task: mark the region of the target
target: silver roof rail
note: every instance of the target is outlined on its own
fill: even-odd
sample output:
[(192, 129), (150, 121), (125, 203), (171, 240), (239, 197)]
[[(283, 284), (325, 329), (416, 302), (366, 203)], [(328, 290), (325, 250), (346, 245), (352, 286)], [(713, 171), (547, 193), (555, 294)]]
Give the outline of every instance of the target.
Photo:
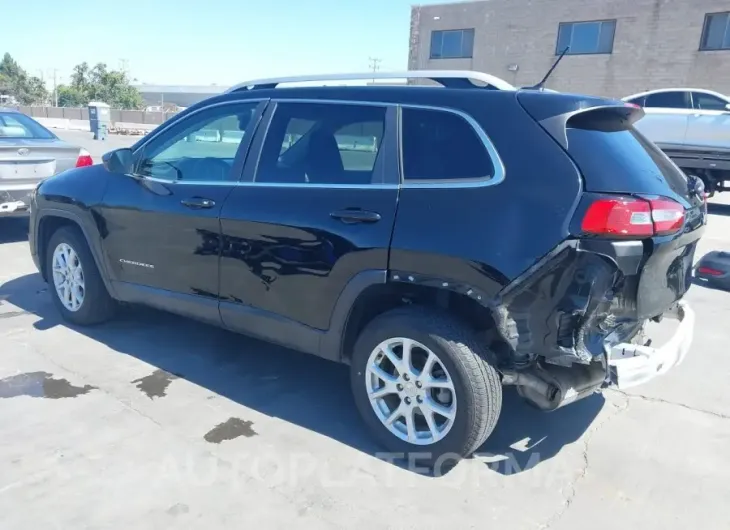
[(480, 72), (464, 70), (414, 70), (416, 71), (376, 72), (307, 75), (254, 80), (238, 84), (228, 89), (226, 93), (250, 89), (276, 88), (281, 83), (298, 83), (332, 81), (345, 81), (391, 79), (427, 79), (437, 82), (446, 87), (459, 88), (480, 87), (472, 82), (477, 81), (500, 90), (515, 90), (514, 86), (502, 79), (493, 75)]

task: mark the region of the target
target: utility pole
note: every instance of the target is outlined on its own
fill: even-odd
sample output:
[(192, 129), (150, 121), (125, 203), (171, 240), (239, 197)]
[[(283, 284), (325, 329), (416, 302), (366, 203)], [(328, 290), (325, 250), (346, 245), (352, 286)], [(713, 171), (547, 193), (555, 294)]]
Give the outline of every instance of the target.
[[(380, 67), (380, 63), (382, 62), (382, 59), (374, 57), (369, 57), (370, 70), (375, 74), (378, 71)], [(375, 83), (375, 77), (373, 77), (372, 82)]]
[(57, 79), (57, 75), (58, 69), (53, 67), (52, 71), (53, 75), (53, 93), (54, 107), (58, 107), (58, 100)]

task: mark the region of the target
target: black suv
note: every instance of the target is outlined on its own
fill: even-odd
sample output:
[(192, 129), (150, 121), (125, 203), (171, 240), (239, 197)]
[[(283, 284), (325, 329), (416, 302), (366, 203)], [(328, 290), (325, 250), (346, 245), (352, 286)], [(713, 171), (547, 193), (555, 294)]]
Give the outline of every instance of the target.
[[(501, 86), (485, 74), (461, 72), (408, 72), (401, 76), (429, 78), (445, 86), (278, 86), (283, 80), (249, 83), (186, 109), (130, 148), (105, 154), (103, 165), (69, 170), (42, 183), (32, 197), (30, 247), (62, 316), (74, 324), (97, 324), (110, 318), (119, 302), (154, 306), (349, 365), (355, 402), (366, 423), (389, 450), (399, 453), (462, 457), (475, 451), (493, 431), (500, 413), (503, 385), (515, 385), (520, 395), (541, 409), (552, 410), (613, 384), (621, 388), (644, 382), (682, 362), (692, 340), (694, 315), (681, 299), (689, 287), (694, 250), (706, 223), (706, 202), (700, 187), (631, 126), (644, 112), (620, 101)], [(650, 346), (643, 326), (665, 314), (681, 320), (673, 338), (662, 348)]]

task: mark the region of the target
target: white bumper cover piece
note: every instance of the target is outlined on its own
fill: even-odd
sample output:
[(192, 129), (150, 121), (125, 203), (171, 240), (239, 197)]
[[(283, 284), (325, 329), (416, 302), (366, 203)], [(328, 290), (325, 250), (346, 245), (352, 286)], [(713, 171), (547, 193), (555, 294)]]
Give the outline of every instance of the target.
[(669, 311), (665, 313), (665, 317), (677, 319), (680, 323), (671, 339), (665, 344), (660, 347), (655, 347), (624, 343), (613, 346), (609, 353), (609, 365), (611, 381), (620, 390), (642, 384), (666, 372), (682, 363), (688, 352), (693, 339), (695, 319), (695, 314), (684, 301), (680, 301)]
[(14, 213), (19, 210), (25, 210), (29, 208), (24, 202), (20, 201), (13, 201), (9, 202), (0, 203), (0, 214), (5, 213), (5, 214)]

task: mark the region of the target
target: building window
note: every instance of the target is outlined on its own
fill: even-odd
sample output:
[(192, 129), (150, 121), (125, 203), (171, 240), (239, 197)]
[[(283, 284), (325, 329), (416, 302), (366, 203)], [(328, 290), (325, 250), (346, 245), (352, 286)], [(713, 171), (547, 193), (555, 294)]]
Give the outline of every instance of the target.
[(723, 13), (707, 14), (705, 18), (700, 50), (730, 50), (730, 12)]
[(474, 29), (461, 29), (457, 30), (453, 30), (433, 31), (431, 35), (431, 42), (430, 59), (436, 59), (459, 58), (471, 58), (473, 55), (474, 33)]
[(567, 54), (573, 55), (588, 54), (608, 54), (612, 53), (616, 24), (616, 20), (607, 20), (605, 21), (578, 22), (560, 23), (559, 26), (556, 54), (562, 53), (565, 48), (568, 48)]

